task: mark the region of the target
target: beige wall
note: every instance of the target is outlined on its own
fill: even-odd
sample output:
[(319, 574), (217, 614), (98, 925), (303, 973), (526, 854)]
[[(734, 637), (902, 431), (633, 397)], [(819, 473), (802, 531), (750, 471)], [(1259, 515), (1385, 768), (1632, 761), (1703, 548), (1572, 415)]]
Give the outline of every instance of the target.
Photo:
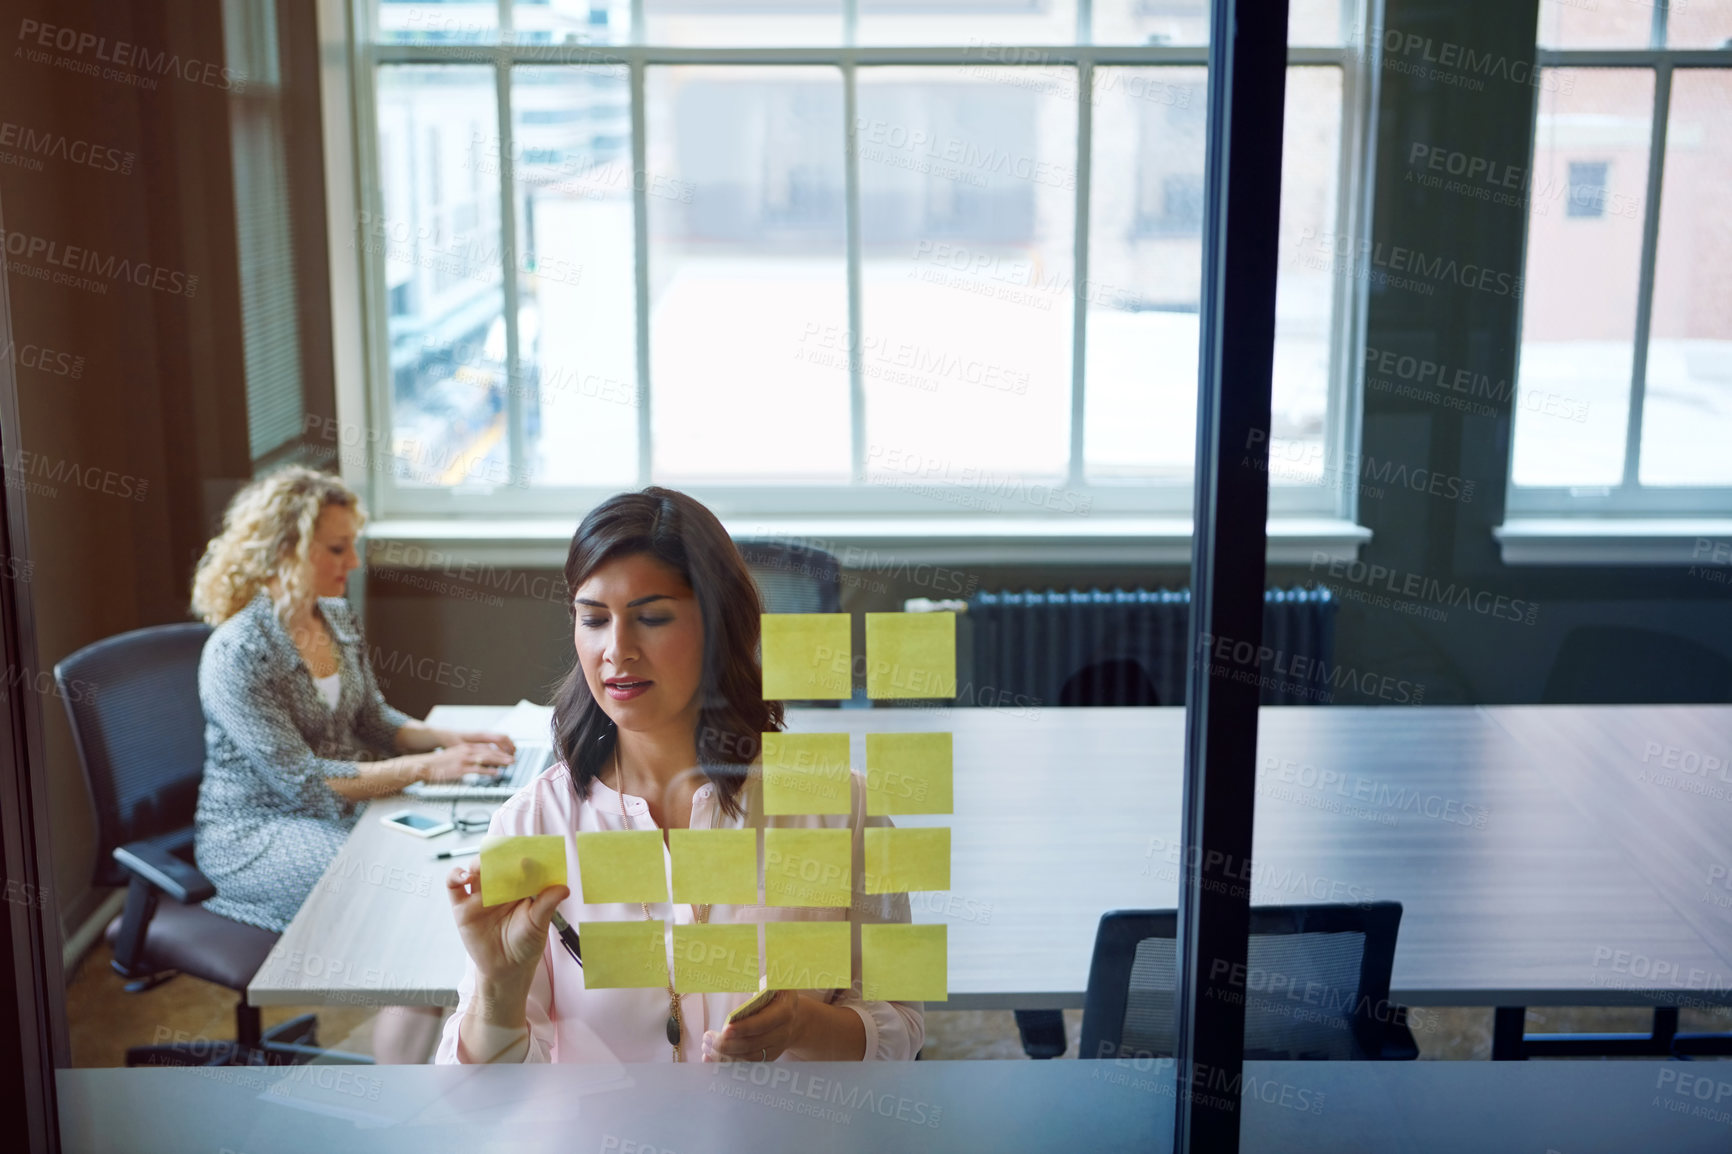
[[(370, 570), (366, 586), (366, 630), (369, 650), (388, 702), (419, 717), (438, 704), (508, 705), (522, 698), (545, 703), (573, 660), (572, 621), (563, 603), (563, 578), (558, 571), (490, 571), (471, 581), (435, 571)], [(887, 556), (842, 573), (842, 609), (853, 615), (855, 652), (863, 652), (865, 612), (900, 611), (906, 598), (958, 596), (957, 589), (980, 590), (1160, 586), (1188, 586), (1188, 569), (1122, 566), (1022, 568), (1003, 566), (946, 566), (942, 575), (922, 583), (903, 559)], [(507, 597), (499, 590), (532, 589), (545, 597)]]

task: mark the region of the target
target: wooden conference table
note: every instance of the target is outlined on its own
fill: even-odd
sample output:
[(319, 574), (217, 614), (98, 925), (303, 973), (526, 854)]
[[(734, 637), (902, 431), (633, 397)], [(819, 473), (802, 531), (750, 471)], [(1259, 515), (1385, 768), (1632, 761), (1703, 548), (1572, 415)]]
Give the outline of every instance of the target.
[[(1732, 859), (1732, 706), (1553, 707), (1268, 707), (1261, 712), (1251, 900), (1258, 904), (1395, 899), (1404, 904), (1391, 996), (1405, 1005), (1732, 1005), (1732, 919), (1715, 901)], [(930, 1009), (1080, 1008), (1099, 916), (1109, 909), (1176, 905), (1183, 709), (791, 709), (790, 729), (853, 733), (858, 766), (866, 731), (952, 731), (955, 740), (955, 814), (896, 818), (897, 824), (952, 827), (952, 890), (911, 895), (914, 921), (949, 925), (949, 1000)], [(431, 860), (434, 851), (477, 843), (479, 835), (448, 834), (424, 842), (382, 827), (377, 815), (407, 807), (447, 817), (452, 805), (390, 798), (374, 802), (247, 990), (252, 1004), (453, 1004), (465, 960), (443, 889), (451, 863)], [(439, 725), (484, 728), (501, 710), (440, 706), (429, 719)], [(1667, 760), (1699, 770), (1657, 776)], [(490, 805), (464, 802), (456, 812), (486, 814)]]

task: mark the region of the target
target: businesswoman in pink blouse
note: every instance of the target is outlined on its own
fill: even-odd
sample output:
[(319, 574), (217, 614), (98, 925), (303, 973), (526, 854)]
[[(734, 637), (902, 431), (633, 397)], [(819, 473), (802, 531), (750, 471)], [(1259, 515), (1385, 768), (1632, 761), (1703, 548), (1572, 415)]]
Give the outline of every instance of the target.
[[(548, 930), (556, 909), (573, 928), (586, 921), (648, 920), (682, 925), (831, 920), (909, 922), (907, 894), (865, 894), (860, 873), (862, 829), (890, 822), (866, 815), (864, 780), (855, 772), (851, 815), (764, 816), (756, 756), (761, 734), (782, 729), (782, 706), (762, 700), (758, 661), (761, 601), (750, 574), (722, 525), (708, 509), (684, 494), (655, 487), (610, 498), (585, 517), (571, 543), (564, 575), (573, 597), (575, 664), (557, 693), (552, 729), (561, 760), (505, 803), (491, 821), (491, 834), (564, 834), (571, 887), (551, 886), (535, 897), (489, 908), (482, 905), (479, 867), (458, 867), (447, 881), (454, 915), (469, 958), (457, 1011), (446, 1023), (437, 1062), (912, 1060), (924, 1039), (922, 1004), (861, 998), (859, 932), (852, 933), (851, 989), (780, 990), (767, 1007), (730, 1025), (726, 1015), (751, 997), (745, 993), (675, 993), (670, 939), (667, 988), (586, 989), (585, 972)], [(848, 828), (854, 839), (853, 895), (848, 908), (668, 903), (584, 904), (573, 835), (581, 831), (652, 829), (666, 830), (763, 827)]]

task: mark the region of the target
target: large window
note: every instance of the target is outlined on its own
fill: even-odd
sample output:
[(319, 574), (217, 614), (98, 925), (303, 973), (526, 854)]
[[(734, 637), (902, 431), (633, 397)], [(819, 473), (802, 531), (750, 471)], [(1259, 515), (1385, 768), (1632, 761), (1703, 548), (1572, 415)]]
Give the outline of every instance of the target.
[(1515, 512), (1701, 512), (1724, 509), (1732, 476), (1732, 316), (1732, 230), (1723, 202), (1732, 177), (1732, 4), (1694, 2), (1688, 5), (1542, 5), (1534, 151), (1526, 182), (1530, 210), (1509, 507)]
[[(1190, 511), (1201, 272), (1207, 10), (1198, 0), (983, 0), (825, 0), (431, 4), (376, 0), (361, 17), (360, 219), (354, 234), (369, 307), (370, 424), (390, 432), (371, 460), (386, 511), (489, 515), (569, 510), (573, 501), (653, 481), (685, 486), (727, 513), (920, 513), (1033, 517), (1083, 511), (1186, 515)], [(1356, 363), (1347, 340), (1358, 304), (1354, 280), (1284, 255), (1279, 286), (1272, 511), (1350, 517), (1351, 495), (1322, 482), (1346, 446)], [(1295, 0), (1281, 209), (1284, 254), (1302, 252), (1304, 237), (1354, 236), (1363, 224), (1349, 197), (1366, 138), (1357, 0)]]

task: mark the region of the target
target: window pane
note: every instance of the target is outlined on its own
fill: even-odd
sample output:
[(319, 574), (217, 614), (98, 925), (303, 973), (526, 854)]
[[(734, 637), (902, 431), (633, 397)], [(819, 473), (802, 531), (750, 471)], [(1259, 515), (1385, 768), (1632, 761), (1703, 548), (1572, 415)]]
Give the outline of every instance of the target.
[(1206, 68), (1116, 68), (1096, 69), (1092, 134), (1088, 308), (1085, 361), (1085, 463), (1090, 478), (1132, 478), (1187, 482), (1194, 458), (1206, 107)]
[(498, 4), (492, 0), (477, 0), (467, 3), (430, 3), (425, 0), (377, 0), (377, 38), (382, 42), (436, 43), (469, 43), (495, 41), (498, 37)]
[(632, 171), (628, 75), (623, 67), (518, 69), (513, 72), (511, 157), (515, 179), (518, 246), (526, 255), (520, 269), (520, 369), (516, 382), (523, 396), (527, 468), (537, 484), (621, 486), (637, 477), (637, 398), (633, 191), (641, 181), (649, 195), (679, 197), (684, 188), (653, 173), (640, 181)]
[[(1089, 477), (1185, 480), (1194, 458), (1201, 253), (1206, 70), (1198, 68), (1101, 68), (1096, 74), (1085, 400), (1085, 458)], [(1281, 237), (1274, 374), (1273, 484), (1316, 483), (1321, 477), (1334, 292), (1328, 266), (1291, 259), (1305, 236), (1321, 237), (1336, 231), (1342, 73), (1335, 67), (1290, 68), (1284, 134)]]
[(842, 0), (643, 0), (644, 43), (669, 46), (752, 46), (840, 44), (842, 34)]
[(1721, 48), (1732, 47), (1732, 0), (1672, 0), (1668, 14), (1667, 45), (1672, 48)]
[(1076, 143), (1075, 101), (1022, 87), (1013, 69), (973, 67), (861, 69), (858, 108), (863, 255), (863, 330), (858, 349), (866, 397), (867, 480), (949, 494), (991, 476), (1062, 476), (1068, 464)]
[(863, 44), (913, 44), (978, 46), (998, 44), (1069, 44), (1076, 39), (1076, 0), (858, 0), (858, 41)]
[(462, 66), (391, 66), (378, 69), (378, 140), (381, 219), (364, 221), (359, 236), (384, 273), (394, 471), (403, 484), (491, 486), (509, 482), (505, 408), (505, 339), (498, 178), (486, 175), (485, 143), (495, 137), (497, 121), (493, 72), (485, 68)]
[(1178, 45), (1207, 44), (1209, 35), (1209, 0), (1096, 0), (1092, 8), (1093, 42), (1099, 44), (1125, 44)]
[(1599, 48), (1645, 48), (1651, 46), (1655, 4), (1599, 0), (1540, 0), (1537, 42), (1542, 48), (1563, 49)]
[(1732, 131), (1727, 128), (1732, 106), (1732, 71), (1679, 70), (1673, 75), (1645, 391), (1640, 470), (1643, 485), (1724, 485), (1732, 482), (1732, 340), (1732, 219), (1726, 212), (1726, 193), (1732, 186)]
[(519, 43), (594, 44), (621, 44), (629, 41), (631, 0), (515, 0), (512, 11), (514, 31)]
[[(1095, 0), (1092, 11), (1094, 44), (1205, 44), (1209, 41), (1209, 0)], [(1340, 44), (1347, 39), (1358, 10), (1358, 0), (1291, 0), (1289, 15), (1289, 44), (1310, 46)]]
[(653, 471), (657, 481), (846, 479), (851, 473), (844, 244), (843, 99), (840, 72), (828, 68), (665, 67), (648, 70), (648, 170), (680, 195), (649, 197)]
[(1349, 41), (1353, 35), (1357, 17), (1358, 0), (1291, 0), (1289, 16), (1289, 44), (1311, 46), (1339, 44)]
[(1645, 70), (1559, 69), (1542, 72), (1532, 169), (1528, 176), (1529, 217), (1511, 481), (1524, 486), (1611, 485), (1622, 479), (1629, 399), (1653, 95), (1653, 74)]
[(1299, 259), (1303, 239), (1338, 231), (1338, 183), (1342, 138), (1342, 71), (1334, 66), (1288, 69), (1283, 134), (1281, 210), (1273, 375), (1270, 483), (1320, 483), (1324, 481), (1325, 428), (1337, 285), (1327, 269)]

